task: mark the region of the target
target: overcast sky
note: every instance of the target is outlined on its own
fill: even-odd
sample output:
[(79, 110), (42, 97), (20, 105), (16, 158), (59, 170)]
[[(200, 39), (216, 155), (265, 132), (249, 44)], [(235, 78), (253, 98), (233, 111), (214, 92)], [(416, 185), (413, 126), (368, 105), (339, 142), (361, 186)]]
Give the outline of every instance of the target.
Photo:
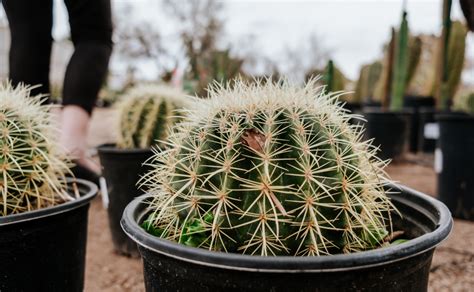
[[(375, 0), (371, 1), (351, 0), (276, 1), (266, 0), (247, 1), (243, 0), (228, 0), (224, 1), (225, 7), (224, 13), (226, 40), (237, 44), (244, 36), (253, 35), (252, 46), (263, 55), (278, 60), (284, 47), (294, 47), (304, 41), (310, 33), (315, 33), (321, 37), (324, 46), (330, 50), (331, 56), (349, 78), (357, 78), (359, 68), (362, 63), (371, 61), (380, 56), (382, 44), (389, 38), (390, 27), (399, 23), (402, 4), (402, 0)], [(165, 37), (175, 34), (175, 28), (160, 8), (159, 0), (112, 0), (116, 22), (148, 20), (156, 25)], [(407, 0), (410, 30), (415, 33), (439, 33), (441, 26), (441, 0)], [(55, 0), (56, 4), (55, 26), (54, 33), (55, 37), (61, 37), (68, 34), (67, 16), (62, 0)], [(127, 4), (133, 8), (130, 19), (121, 19), (119, 11)], [(470, 57), (474, 59), (474, 33), (470, 33), (467, 52)], [(457, 0), (453, 4), (452, 19), (461, 18), (462, 14)], [(474, 80), (474, 72), (468, 72), (467, 79)]]

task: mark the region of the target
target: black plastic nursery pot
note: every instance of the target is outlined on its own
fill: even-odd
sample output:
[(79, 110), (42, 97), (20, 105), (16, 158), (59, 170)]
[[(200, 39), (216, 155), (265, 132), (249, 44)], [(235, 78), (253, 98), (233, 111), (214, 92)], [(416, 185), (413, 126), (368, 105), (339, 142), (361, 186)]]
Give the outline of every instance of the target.
[(91, 199), (97, 194), (97, 186), (90, 182), (78, 179), (68, 185), (72, 197), (77, 189), (81, 197), (71, 201), (51, 207), (24, 213), (0, 217), (0, 291), (83, 291), (88, 219), (88, 212)]
[(435, 103), (435, 99), (433, 97), (421, 96), (405, 96), (403, 102), (403, 107), (412, 111), (413, 113), (410, 123), (409, 148), (410, 152), (417, 153), (420, 147), (419, 142), (420, 138), (420, 134), (423, 135), (419, 130), (421, 121), (420, 120), (420, 109), (430, 109), (434, 110)]
[(438, 198), (446, 204), (455, 217), (474, 221), (474, 116), (460, 113), (446, 113), (437, 115), (437, 119), (439, 123), (440, 136), (438, 142), (438, 147), (435, 154), (435, 169), (438, 174)]
[(374, 140), (373, 145), (381, 148), (377, 155), (382, 159), (398, 159), (405, 153), (408, 151), (408, 143), (410, 135), (410, 123), (412, 115), (412, 111), (391, 112), (373, 108), (366, 108), (364, 111), (364, 116), (366, 120), (365, 126), (366, 130), (365, 134), (367, 139), (373, 138)]
[(397, 206), (403, 217), (393, 216), (395, 230), (403, 230), (410, 240), (404, 243), (375, 250), (351, 254), (315, 257), (294, 257), (290, 256), (264, 257), (216, 252), (186, 246), (152, 236), (139, 226), (147, 216), (146, 195), (135, 199), (126, 207), (122, 220), (122, 226), (127, 234), (138, 243), (144, 265), (145, 286), (147, 291), (414, 291), (418, 292), (427, 290), (430, 264), (435, 247), (448, 236), (452, 227), (452, 219), (448, 208), (440, 202), (428, 196), (405, 187), (392, 186), (402, 191), (390, 195), (393, 203)]
[(120, 221), (123, 211), (129, 202), (142, 193), (138, 190), (137, 183), (140, 179), (151, 168), (143, 164), (151, 157), (153, 153), (151, 149), (120, 149), (111, 144), (103, 145), (98, 148), (98, 152), (101, 164), (103, 168), (103, 175), (106, 181), (108, 197), (107, 211), (114, 248), (116, 252), (127, 256), (138, 257), (139, 255), (136, 244), (125, 235), (120, 225)]

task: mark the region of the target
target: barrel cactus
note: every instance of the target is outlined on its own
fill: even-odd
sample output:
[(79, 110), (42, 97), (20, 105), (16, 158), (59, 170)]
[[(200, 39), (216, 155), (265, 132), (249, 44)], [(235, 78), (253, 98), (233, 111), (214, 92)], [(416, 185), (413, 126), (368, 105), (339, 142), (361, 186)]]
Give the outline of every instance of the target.
[(151, 194), (150, 213), (142, 225), (149, 233), (190, 246), (206, 248), (212, 250), (264, 256), (277, 255), (312, 256), (354, 252), (378, 247), (391, 229), (389, 212), (394, 209), (384, 190), (386, 182), (382, 161), (377, 159), (370, 144), (361, 140), (362, 133), (359, 128), (348, 123), (352, 115), (346, 114), (338, 104), (338, 94), (327, 93), (312, 79), (302, 88), (284, 81), (283, 83), (259, 82), (252, 84), (236, 81), (231, 88), (214, 86), (208, 99), (196, 101), (184, 122), (175, 127), (167, 142), (170, 147), (154, 156), (154, 169), (144, 179), (143, 186)]
[(129, 90), (123, 98), (123, 101), (118, 104), (119, 112), (119, 135), (117, 145), (121, 149), (140, 148), (149, 148), (155, 141), (166, 139), (168, 132), (168, 128), (180, 119), (176, 114), (175, 110), (184, 106), (185, 102), (184, 93), (177, 89), (163, 85), (140, 85)]
[(14, 89), (9, 83), (0, 84), (0, 213), (0, 217), (47, 207), (72, 199), (66, 192), (66, 184), (65, 175), (69, 173), (67, 161), (64, 159), (63, 152), (58, 148), (56, 139), (58, 136), (49, 111), (49, 106), (41, 105), (42, 97), (30, 97), (31, 88), (20, 85)]

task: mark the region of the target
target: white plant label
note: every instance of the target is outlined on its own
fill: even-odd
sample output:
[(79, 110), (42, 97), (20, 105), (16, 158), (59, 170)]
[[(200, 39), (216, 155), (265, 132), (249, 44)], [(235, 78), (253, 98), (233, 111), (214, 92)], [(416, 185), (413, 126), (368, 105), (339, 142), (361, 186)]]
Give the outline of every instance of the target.
[(442, 149), (436, 148), (435, 152), (434, 167), (436, 173), (441, 173), (443, 168), (443, 154), (441, 150)]
[(102, 201), (103, 207), (106, 209), (108, 209), (109, 201), (108, 190), (105, 178), (104, 177), (100, 177), (99, 181), (100, 185), (100, 190)]
[(424, 137), (428, 139), (435, 139), (435, 140), (439, 138), (439, 124), (437, 123), (426, 123), (424, 127)]

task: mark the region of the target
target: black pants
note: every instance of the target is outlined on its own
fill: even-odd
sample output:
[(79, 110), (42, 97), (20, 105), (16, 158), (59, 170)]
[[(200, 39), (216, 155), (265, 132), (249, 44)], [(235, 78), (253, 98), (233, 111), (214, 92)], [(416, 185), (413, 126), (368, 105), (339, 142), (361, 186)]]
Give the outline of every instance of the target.
[[(74, 52), (67, 67), (63, 87), (63, 105), (78, 105), (90, 113), (95, 103), (99, 90), (107, 75), (108, 64), (112, 48), (112, 25), (110, 0), (64, 0), (68, 11), (72, 42), (74, 46)], [(52, 43), (53, 39), (51, 34), (53, 22), (53, 0), (2, 0), (9, 23), (11, 35), (11, 44), (9, 58), (9, 76), (13, 84), (23, 83), (31, 85), (42, 85), (31, 91), (33, 95), (50, 93), (49, 74)]]

